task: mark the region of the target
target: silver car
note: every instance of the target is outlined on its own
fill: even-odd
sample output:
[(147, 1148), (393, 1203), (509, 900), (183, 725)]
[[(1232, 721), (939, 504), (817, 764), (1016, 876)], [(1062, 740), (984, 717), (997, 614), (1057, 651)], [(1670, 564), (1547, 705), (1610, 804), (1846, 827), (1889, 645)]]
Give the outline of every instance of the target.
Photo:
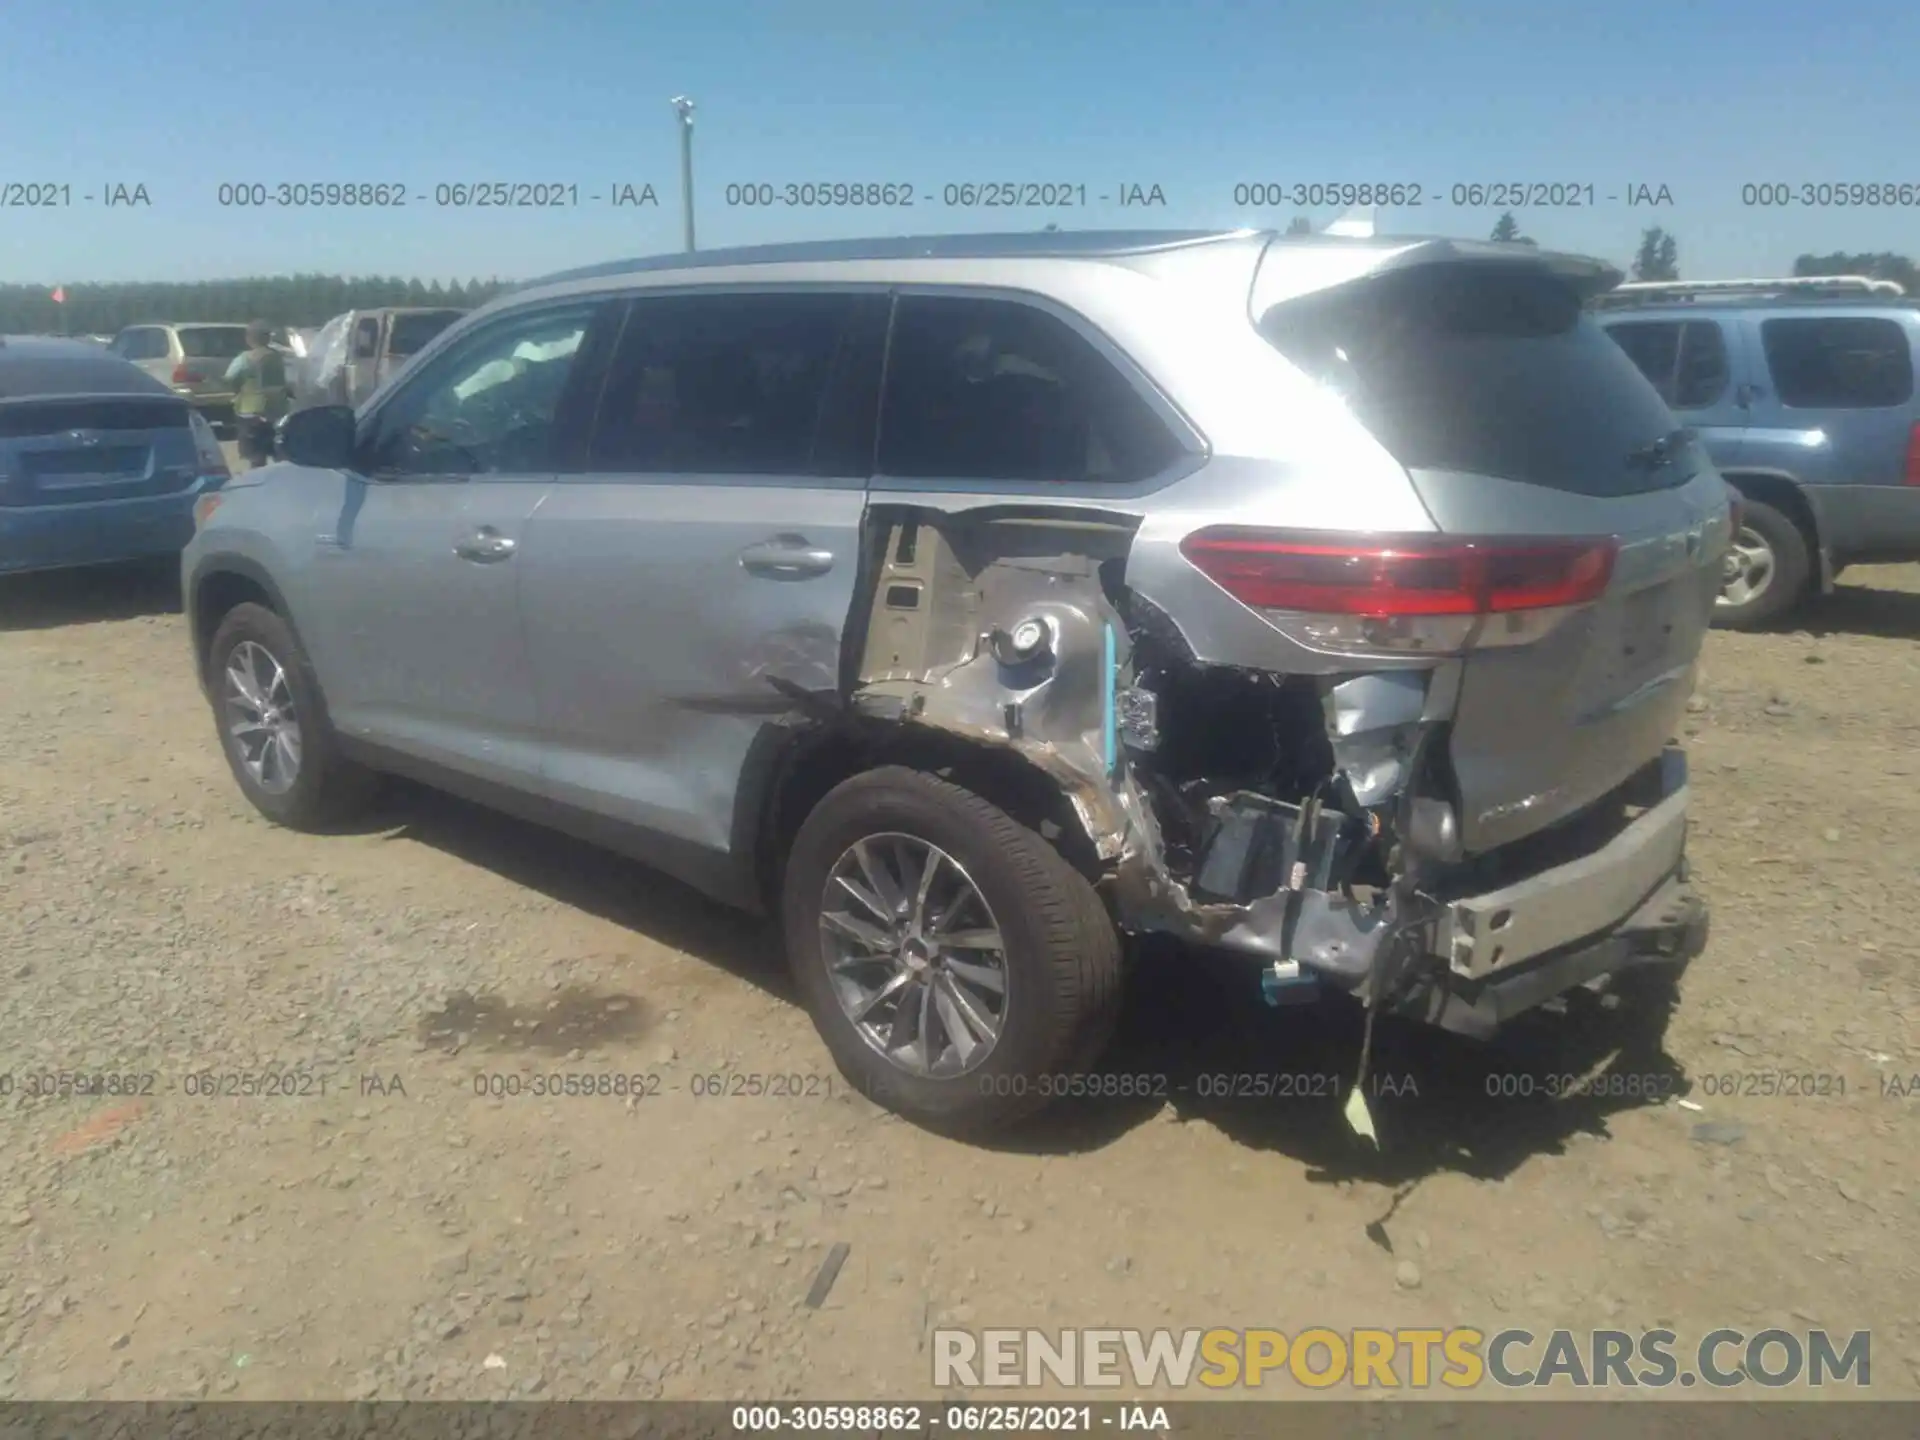
[(619, 848), (730, 902), (778, 914), (797, 987), (842, 1071), (882, 1104), (936, 1128), (987, 1128), (1030, 1112), (1099, 1060), (1121, 998), (1124, 938), (1157, 933), (1243, 956), (1251, 1004), (1345, 992), (1367, 1008), (1477, 1035), (1578, 986), (1665, 1008), (1707, 930), (1685, 863), (1688, 781), (1678, 731), (1729, 540), (1728, 489), (1643, 376), (1582, 310), (1620, 276), (1598, 262), (1498, 244), (1230, 233), (988, 235), (800, 245), (613, 264), (524, 286), (450, 328), (358, 411), (317, 406), (283, 423), (283, 463), (240, 477), (206, 506), (183, 563), (196, 660), (235, 779), (258, 810), (286, 826), (323, 828), (366, 800), (378, 773), (402, 772)]
[(246, 349), (246, 326), (242, 324), (209, 323), (195, 324), (154, 323), (131, 326), (119, 332), (109, 347), (113, 353), (136, 364), (190, 402), (194, 408), (215, 423), (230, 423), (235, 394), (225, 375), (233, 359)]

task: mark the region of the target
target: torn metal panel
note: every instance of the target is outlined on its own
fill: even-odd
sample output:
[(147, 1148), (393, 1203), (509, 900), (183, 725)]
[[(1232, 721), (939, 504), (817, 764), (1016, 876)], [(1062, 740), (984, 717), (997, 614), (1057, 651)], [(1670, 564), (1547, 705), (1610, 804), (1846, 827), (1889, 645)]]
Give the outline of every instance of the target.
[(1058, 781), (1103, 861), (1120, 858), (1139, 826), (1139, 816), (1121, 796), (1118, 697), (1130, 677), (1131, 645), (1121, 617), (1106, 597), (1100, 567), (1124, 560), (1132, 529), (1074, 513), (947, 515), (902, 510), (880, 518), (887, 527), (852, 704), (858, 714), (932, 726), (972, 740), (1009, 747)]
[(1405, 787), (1427, 705), (1428, 677), (1424, 672), (1388, 672), (1362, 675), (1332, 684), (1326, 689), (1324, 703), (1335, 762), (1360, 806), (1369, 808), (1383, 804)]

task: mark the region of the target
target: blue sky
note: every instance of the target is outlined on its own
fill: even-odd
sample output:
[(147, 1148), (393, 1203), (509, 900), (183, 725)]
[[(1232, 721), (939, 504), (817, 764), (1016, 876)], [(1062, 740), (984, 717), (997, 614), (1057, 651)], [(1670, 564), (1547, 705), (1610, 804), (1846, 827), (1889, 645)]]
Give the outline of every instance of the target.
[[(1484, 236), (1498, 212), (1454, 207), (1446, 186), (1502, 179), (1594, 185), (1595, 209), (1521, 211), (1522, 230), (1544, 243), (1626, 261), (1648, 223), (1673, 231), (1689, 277), (1782, 273), (1802, 250), (1920, 250), (1920, 209), (1745, 208), (1742, 182), (1920, 181), (1920, 3), (1866, 0), (1829, 12), (1779, 0), (1617, 0), (1582, 6), (1497, 0), (1124, 3), (821, 0), (793, 5), (710, 0), (399, 0), (185, 7), (140, 0), (8, 0), (0, 47), (0, 180), (70, 184), (71, 208), (0, 211), (0, 282), (196, 278), (295, 271), (509, 277), (680, 247), (678, 135), (669, 97), (696, 98), (696, 207), (701, 248), (787, 238), (1040, 227), (1285, 225), (1296, 209), (1236, 206), (1235, 184), (1393, 181), (1427, 188), (1422, 208), (1379, 212), (1382, 230)], [(403, 210), (222, 209), (221, 182), (397, 181), (411, 197)], [(729, 207), (728, 185), (815, 181), (907, 182), (922, 198), (906, 212)], [(1090, 205), (1063, 211), (948, 209), (939, 203), (947, 183), (1005, 180), (1086, 186)], [(576, 184), (582, 199), (571, 208), (486, 213), (434, 205), (437, 185), (491, 180)], [(655, 186), (659, 208), (618, 210), (587, 198), (616, 182)], [(107, 210), (80, 198), (112, 184), (145, 185), (151, 207)], [(1166, 208), (1121, 210), (1096, 198), (1127, 184), (1162, 187)], [(1674, 205), (1650, 211), (1605, 199), (1638, 184), (1669, 187)]]

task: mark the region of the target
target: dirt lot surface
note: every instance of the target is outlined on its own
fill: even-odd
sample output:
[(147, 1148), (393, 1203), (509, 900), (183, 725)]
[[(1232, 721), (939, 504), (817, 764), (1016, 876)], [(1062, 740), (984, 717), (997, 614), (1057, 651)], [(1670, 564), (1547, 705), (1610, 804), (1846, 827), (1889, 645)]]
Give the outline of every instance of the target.
[[(168, 580), (118, 571), (0, 583), (0, 1075), (0, 1398), (927, 1396), (932, 1325), (1649, 1327), (1872, 1331), (1875, 1393), (1920, 1395), (1920, 1099), (1898, 1093), (1920, 1069), (1920, 954), (1910, 917), (1920, 833), (1920, 569), (1859, 570), (1794, 633), (1712, 637), (1693, 735), (1696, 867), (1715, 906), (1715, 933), (1660, 1044), (1608, 1013), (1541, 1018), (1490, 1050), (1392, 1030), (1382, 1035), (1379, 1157), (1351, 1140), (1326, 1089), (1350, 1076), (1356, 1027), (1341, 1010), (1267, 1011), (1242, 972), (1183, 955), (1144, 958), (1110, 1073), (1167, 1078), (1165, 1099), (1070, 1102), (995, 1149), (935, 1139), (844, 1093), (761, 930), (624, 861), (442, 798), (399, 789), (360, 833), (312, 839), (257, 820), (225, 771)], [(638, 1076), (646, 1097), (481, 1098), (477, 1082), (535, 1073)], [(1205, 1098), (1200, 1074), (1283, 1074), (1292, 1097)], [(33, 1095), (64, 1072), (133, 1077), (134, 1095)], [(823, 1306), (800, 1303), (836, 1241), (851, 1251)], [(1546, 1094), (1612, 1056), (1610, 1076), (1571, 1099)], [(293, 1094), (247, 1093), (267, 1071), (289, 1074)]]

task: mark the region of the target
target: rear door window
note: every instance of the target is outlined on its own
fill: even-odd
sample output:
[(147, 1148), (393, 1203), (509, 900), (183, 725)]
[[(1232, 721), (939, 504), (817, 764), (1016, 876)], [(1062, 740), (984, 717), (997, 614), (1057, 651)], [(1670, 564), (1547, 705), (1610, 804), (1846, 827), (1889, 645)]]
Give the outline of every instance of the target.
[(1907, 332), (1898, 322), (1885, 318), (1820, 316), (1764, 320), (1760, 326), (1762, 346), (1780, 403), (1794, 409), (1861, 409), (1902, 407), (1912, 402), (1914, 390), (1913, 362)]
[(1731, 369), (1724, 331), (1716, 321), (1690, 321), (1683, 328), (1671, 403), (1678, 410), (1704, 409), (1717, 404), (1724, 395), (1731, 379)]
[(604, 385), (587, 468), (600, 473), (698, 475), (767, 475), (867, 477), (872, 469), (872, 435), (887, 304), (885, 295), (797, 292), (684, 294), (634, 300)]
[(1412, 470), (1458, 471), (1498, 477), (1583, 495), (1613, 497), (1676, 487), (1693, 478), (1701, 462), (1697, 446), (1683, 441), (1669, 464), (1649, 463), (1650, 445), (1675, 431), (1674, 417), (1654, 384), (1587, 313), (1576, 290), (1538, 267), (1478, 263), (1421, 266), (1355, 281), (1276, 305), (1261, 319), (1261, 333), (1295, 364), (1341, 394), (1352, 411), (1402, 464)]
[(239, 326), (196, 326), (179, 328), (178, 333), (183, 353), (188, 359), (219, 360), (231, 360), (246, 350), (246, 329)]
[(1083, 336), (1059, 318), (1033, 306), (1006, 299), (908, 295), (898, 302), (890, 347), (878, 453), (880, 472), (891, 477), (1066, 483), (1122, 484), (1144, 480), (1167, 468), (1180, 453), (1177, 440), (1126, 377)]
[(1731, 377), (1726, 339), (1719, 323), (1710, 321), (1641, 321), (1617, 323), (1607, 327), (1607, 332), (1672, 408), (1679, 410), (1705, 409), (1717, 403), (1724, 395)]
[(1627, 322), (1607, 327), (1607, 333), (1624, 351), (1666, 401), (1672, 405), (1679, 358), (1682, 324), (1675, 322)]

